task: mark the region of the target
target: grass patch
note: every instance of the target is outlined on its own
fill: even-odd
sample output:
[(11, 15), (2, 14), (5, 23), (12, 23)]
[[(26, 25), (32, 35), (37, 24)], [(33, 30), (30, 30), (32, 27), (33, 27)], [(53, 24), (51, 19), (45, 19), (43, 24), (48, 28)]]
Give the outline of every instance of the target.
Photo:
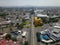
[(34, 28), (41, 28), (43, 26), (37, 26)]
[(26, 28), (31, 28), (31, 26), (26, 26)]
[(25, 24), (31, 24), (31, 22), (27, 21), (25, 21)]

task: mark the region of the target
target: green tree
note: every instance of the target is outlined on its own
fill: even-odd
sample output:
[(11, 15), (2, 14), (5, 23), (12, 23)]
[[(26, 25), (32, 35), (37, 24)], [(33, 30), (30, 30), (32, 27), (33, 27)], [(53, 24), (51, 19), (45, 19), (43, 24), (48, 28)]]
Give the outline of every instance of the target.
[(28, 41), (26, 41), (25, 40), (24, 45), (28, 45)]
[(9, 15), (5, 13), (1, 13), (3, 14), (0, 14), (1, 17), (5, 19), (5, 16)]
[(39, 43), (41, 39), (40, 38), (40, 32), (37, 32), (36, 34), (37, 40)]
[(23, 28), (24, 24), (25, 23), (22, 23), (18, 26), (21, 28)]
[(5, 37), (5, 39), (10, 40), (11, 39), (11, 35), (9, 34), (8, 33)]

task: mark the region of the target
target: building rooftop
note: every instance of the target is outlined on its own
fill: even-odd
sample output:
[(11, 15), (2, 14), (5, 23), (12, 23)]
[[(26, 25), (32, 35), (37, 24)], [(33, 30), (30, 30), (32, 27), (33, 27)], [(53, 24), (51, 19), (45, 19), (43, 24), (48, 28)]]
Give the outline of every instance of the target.
[(49, 16), (41, 14), (37, 14), (37, 17), (49, 17)]
[(8, 24), (12, 21), (8, 20), (10, 21), (4, 21), (0, 22), (0, 25), (7, 24)]

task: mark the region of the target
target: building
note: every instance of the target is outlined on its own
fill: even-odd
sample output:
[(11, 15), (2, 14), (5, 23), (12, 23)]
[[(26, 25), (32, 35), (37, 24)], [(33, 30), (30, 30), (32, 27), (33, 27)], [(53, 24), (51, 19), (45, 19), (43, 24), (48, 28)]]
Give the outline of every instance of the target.
[(2, 27), (6, 27), (7, 25), (11, 24), (11, 23), (10, 19), (9, 21), (4, 21), (0, 22), (0, 26)]
[(49, 31), (48, 35), (55, 41), (60, 40), (60, 26), (55, 26), (54, 25), (53, 30), (49, 30)]
[(49, 16), (48, 15), (38, 14), (35, 16), (42, 18), (48, 18)]
[[(49, 42), (55, 42), (60, 40), (60, 26), (55, 26), (45, 30), (47, 30), (41, 31), (41, 34), (44, 34), (41, 36), (48, 35), (49, 38), (50, 38), (49, 40), (46, 40), (43, 37), (41, 41), (46, 42), (46, 43), (49, 43)], [(50, 41), (49, 41), (50, 40)]]
[(29, 20), (30, 18), (30, 16), (28, 12), (25, 16), (25, 20)]

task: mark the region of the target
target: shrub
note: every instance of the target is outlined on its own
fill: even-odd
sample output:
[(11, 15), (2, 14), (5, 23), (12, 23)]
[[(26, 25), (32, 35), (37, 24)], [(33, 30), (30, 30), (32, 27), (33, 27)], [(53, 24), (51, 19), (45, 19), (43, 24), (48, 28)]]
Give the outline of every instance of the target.
[(13, 42), (14, 41), (17, 41), (17, 38), (16, 37), (12, 37)]
[(22, 23), (18, 26), (22, 28), (23, 28), (24, 24), (25, 23)]
[(26, 28), (30, 28), (30, 26), (26, 26)]
[(11, 35), (9, 34), (8, 33), (5, 37), (5, 39), (9, 40), (10, 38), (11, 40)]
[(28, 41), (26, 41), (25, 40), (24, 45), (28, 45)]
[(37, 40), (39, 43), (41, 39), (40, 38), (40, 32), (37, 32), (36, 34)]

